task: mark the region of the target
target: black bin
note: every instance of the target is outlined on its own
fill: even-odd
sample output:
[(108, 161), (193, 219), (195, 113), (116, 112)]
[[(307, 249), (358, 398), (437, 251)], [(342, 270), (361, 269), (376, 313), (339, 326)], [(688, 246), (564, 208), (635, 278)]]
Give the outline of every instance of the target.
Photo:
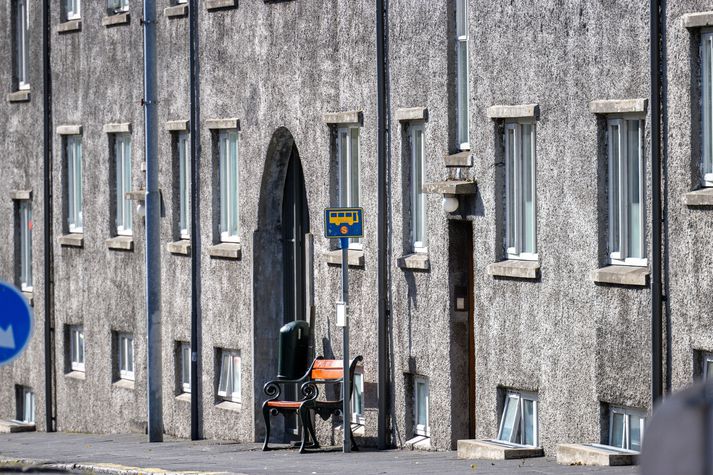
[(283, 326), (280, 330), (278, 354), (278, 371), (277, 375), (278, 379), (298, 379), (304, 375), (308, 368), (310, 328), (309, 324), (305, 321), (293, 321)]

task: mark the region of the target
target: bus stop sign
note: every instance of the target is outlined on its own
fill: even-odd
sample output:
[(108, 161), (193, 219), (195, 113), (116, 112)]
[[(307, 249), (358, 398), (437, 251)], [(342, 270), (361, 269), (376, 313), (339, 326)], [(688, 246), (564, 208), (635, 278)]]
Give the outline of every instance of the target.
[(5, 283), (0, 282), (0, 366), (7, 364), (19, 356), (23, 351), (29, 341), (32, 331), (32, 317), (29, 306), (24, 296), (12, 286)]
[(327, 208), (325, 211), (325, 237), (330, 239), (343, 238), (356, 238), (363, 237), (363, 208)]

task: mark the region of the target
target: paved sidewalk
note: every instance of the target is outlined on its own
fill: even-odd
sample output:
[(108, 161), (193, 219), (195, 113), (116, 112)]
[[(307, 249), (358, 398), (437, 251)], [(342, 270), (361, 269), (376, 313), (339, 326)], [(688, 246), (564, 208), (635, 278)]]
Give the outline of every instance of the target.
[(541, 458), (521, 461), (474, 461), (458, 460), (454, 452), (385, 451), (381, 452), (368, 450), (345, 455), (337, 447), (319, 452), (300, 455), (296, 450), (288, 447), (263, 453), (257, 444), (238, 444), (226, 442), (206, 441), (193, 442), (184, 440), (169, 439), (159, 444), (149, 444), (143, 435), (93, 435), (58, 433), (37, 433), (0, 434), (0, 472), (8, 472), (33, 465), (43, 473), (106, 473), (111, 474), (172, 473), (305, 474), (384, 474), (391, 473), (486, 474), (509, 475), (590, 474), (632, 475), (639, 473), (636, 467), (609, 468), (560, 466), (551, 460)]

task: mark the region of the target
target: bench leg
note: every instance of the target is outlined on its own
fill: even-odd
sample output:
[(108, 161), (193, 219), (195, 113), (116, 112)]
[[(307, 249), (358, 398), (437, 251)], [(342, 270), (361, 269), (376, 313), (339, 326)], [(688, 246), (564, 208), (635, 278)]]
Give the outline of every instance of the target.
[(317, 439), (313, 423), (312, 424), (312, 419), (311, 414), (309, 410), (306, 411), (306, 416), (307, 430), (308, 430), (313, 442), (312, 447), (317, 448), (321, 447), (320, 446)]
[(265, 422), (266, 432), (264, 444), (262, 450), (265, 451), (269, 450), (268, 445), (270, 434), (271, 429), (270, 422), (270, 409), (264, 405), (263, 408), (263, 414)]
[(351, 442), (351, 447), (353, 451), (359, 451), (359, 448), (357, 444), (356, 443), (353, 432), (351, 428), (351, 423), (348, 424), (349, 430), (349, 434)]
[(298, 411), (298, 415), (301, 421), (302, 425), (302, 437), (300, 449), (299, 453), (305, 453), (307, 442), (311, 434), (309, 418), (309, 410), (304, 408), (303, 408)]

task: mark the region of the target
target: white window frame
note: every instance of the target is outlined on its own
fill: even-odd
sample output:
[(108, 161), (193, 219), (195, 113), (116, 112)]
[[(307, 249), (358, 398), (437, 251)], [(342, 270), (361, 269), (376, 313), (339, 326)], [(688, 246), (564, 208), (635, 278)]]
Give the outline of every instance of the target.
[[(609, 446), (620, 448), (626, 450), (634, 450), (630, 448), (631, 446), (631, 420), (633, 416), (639, 419), (640, 437), (640, 445), (643, 444), (645, 424), (646, 422), (646, 413), (638, 409), (635, 409), (618, 406), (609, 406)], [(614, 427), (613, 421), (615, 413), (623, 415), (624, 424), (622, 438), (624, 447), (620, 447), (612, 445), (613, 439), (612, 440)]]
[[(363, 398), (364, 390), (364, 384), (363, 367), (357, 367), (354, 374), (353, 389), (353, 393), (351, 399), (351, 417), (352, 423), (363, 425), (365, 424), (364, 409), (364, 402)], [(359, 406), (357, 399), (357, 395), (359, 395), (359, 400), (361, 403)]]
[(66, 175), (67, 181), (67, 225), (70, 233), (83, 233), (83, 167), (82, 144), (80, 135), (72, 135), (66, 137), (65, 152)]
[(134, 339), (132, 334), (126, 333), (117, 333), (117, 340), (118, 352), (117, 359), (120, 379), (134, 381), (135, 379)]
[[(505, 124), (503, 137), (506, 169), (505, 189), (505, 245), (508, 259), (538, 261), (537, 244), (537, 194), (536, 125), (534, 121), (516, 121)], [(525, 219), (525, 208), (523, 196), (523, 188), (528, 178), (532, 193), (532, 231), (534, 252), (527, 252), (523, 250), (527, 230), (524, 225)], [(532, 173), (530, 177), (524, 176), (523, 167), (524, 158), (523, 135), (523, 126), (530, 126), (532, 130), (531, 138), (532, 164)], [(512, 148), (508, 139), (511, 133), (513, 137)]]
[[(531, 447), (539, 447), (539, 434), (538, 397), (536, 393), (521, 391), (508, 390), (506, 393), (501, 416), (497, 439), (514, 444)], [(524, 401), (529, 401), (533, 403), (533, 437), (534, 445), (528, 445), (524, 444), (524, 434), (520, 427), (524, 422)], [(509, 403), (517, 404), (515, 419), (509, 438), (504, 438), (505, 423), (508, 410)]]
[(64, 0), (65, 4), (65, 17), (66, 21), (73, 20), (81, 18), (81, 0)]
[(131, 200), (127, 198), (126, 194), (132, 190), (132, 168), (131, 135), (127, 133), (114, 134), (114, 156), (116, 196), (116, 231), (117, 235), (126, 235), (131, 236), (133, 233), (133, 204)]
[(124, 13), (129, 11), (129, 0), (107, 0), (107, 13), (110, 15), (114, 15)]
[(711, 363), (713, 366), (713, 353), (707, 352), (702, 352), (701, 355), (702, 365), (701, 372), (702, 380), (705, 381), (713, 380), (713, 373), (711, 374), (708, 373), (708, 363)]
[[(413, 250), (417, 253), (428, 253), (427, 201), (426, 195), (423, 191), (425, 168), (425, 128), (423, 123), (417, 123), (410, 126), (409, 130), (411, 149), (411, 231)], [(420, 133), (421, 139), (421, 146), (417, 148), (416, 141), (416, 136)]]
[(70, 345), (70, 356), (71, 370), (83, 372), (85, 371), (85, 338), (83, 328), (81, 325), (74, 325), (69, 327)]
[(188, 138), (188, 133), (180, 132), (177, 137), (178, 166), (179, 172), (178, 180), (179, 196), (179, 231), (181, 239), (190, 239), (191, 235), (191, 227), (190, 191), (189, 187), (191, 178), (191, 159), (188, 147), (189, 143)]
[(29, 75), (29, 15), (28, 0), (16, 0), (15, 3), (15, 65), (18, 84), (17, 85), (19, 90), (30, 90)]
[(181, 342), (179, 345), (179, 388), (182, 393), (191, 394), (191, 355), (192, 355), (190, 342)]
[(456, 79), (457, 97), (457, 131), (459, 146), (459, 150), (470, 150), (469, 135), (470, 130), (469, 117), (469, 76), (468, 43), (469, 42), (467, 13), (468, 13), (467, 0), (456, 0), (456, 64), (457, 75)]
[(241, 388), (242, 384), (241, 377), (241, 359), (239, 351), (227, 350), (222, 349), (219, 353), (219, 370), (218, 397), (224, 400), (239, 403), (241, 402)]
[(182, 4), (187, 4), (188, 2), (188, 0), (175, 0), (175, 4), (177, 5)]
[(18, 202), (19, 224), (20, 231), (19, 234), (19, 248), (20, 260), (19, 265), (21, 290), (27, 292), (32, 292), (33, 288), (32, 257), (32, 231), (33, 225), (31, 200), (21, 200)]
[[(430, 401), (430, 390), (429, 379), (423, 376), (414, 376), (413, 393), (413, 400), (414, 432), (416, 436), (430, 437), (430, 409), (429, 405)], [(426, 412), (425, 416), (426, 424), (424, 425), (418, 423), (419, 419), (420, 398), (418, 388), (419, 384), (424, 384), (426, 389), (425, 394), (426, 399), (425, 404)]]
[(700, 46), (701, 62), (701, 100), (702, 114), (701, 118), (702, 132), (702, 153), (700, 165), (701, 173), (701, 179), (703, 187), (713, 187), (713, 31), (709, 30), (701, 32), (701, 42)]
[[(639, 117), (623, 117), (608, 117), (607, 126), (608, 189), (608, 221), (609, 251), (610, 265), (643, 266), (647, 265), (645, 202), (645, 181), (646, 173), (643, 147), (644, 135), (644, 121)], [(629, 238), (629, 179), (630, 175), (629, 164), (628, 133), (629, 122), (638, 121), (639, 127), (638, 165), (639, 169), (639, 204), (640, 208), (639, 219), (641, 257), (632, 257), (628, 246)], [(613, 137), (613, 130), (616, 126), (619, 131), (619, 140), (617, 144)], [(613, 159), (615, 146), (618, 147), (618, 163)], [(618, 234), (613, 222), (613, 217), (618, 215)], [(613, 198), (615, 190), (617, 195), (618, 207)]]
[[(240, 209), (239, 205), (240, 179), (240, 156), (239, 135), (237, 130), (221, 130), (218, 135), (219, 145), (219, 167), (220, 217), (220, 242), (240, 242)], [(229, 173), (229, 166), (234, 167), (234, 174)], [(229, 155), (234, 149), (234, 157)]]
[[(361, 144), (360, 139), (361, 131), (359, 125), (348, 125), (337, 128), (336, 147), (338, 166), (338, 195), (339, 207), (346, 207), (355, 208), (360, 206), (361, 196), (361, 161), (360, 156)], [(363, 247), (361, 238), (351, 238), (349, 241), (349, 249), (361, 250)], [(356, 140), (356, 152), (354, 149), (354, 143)]]
[(19, 386), (16, 396), (18, 398), (17, 405), (18, 421), (27, 424), (35, 424), (35, 419), (36, 403), (35, 394), (32, 389), (26, 386)]

